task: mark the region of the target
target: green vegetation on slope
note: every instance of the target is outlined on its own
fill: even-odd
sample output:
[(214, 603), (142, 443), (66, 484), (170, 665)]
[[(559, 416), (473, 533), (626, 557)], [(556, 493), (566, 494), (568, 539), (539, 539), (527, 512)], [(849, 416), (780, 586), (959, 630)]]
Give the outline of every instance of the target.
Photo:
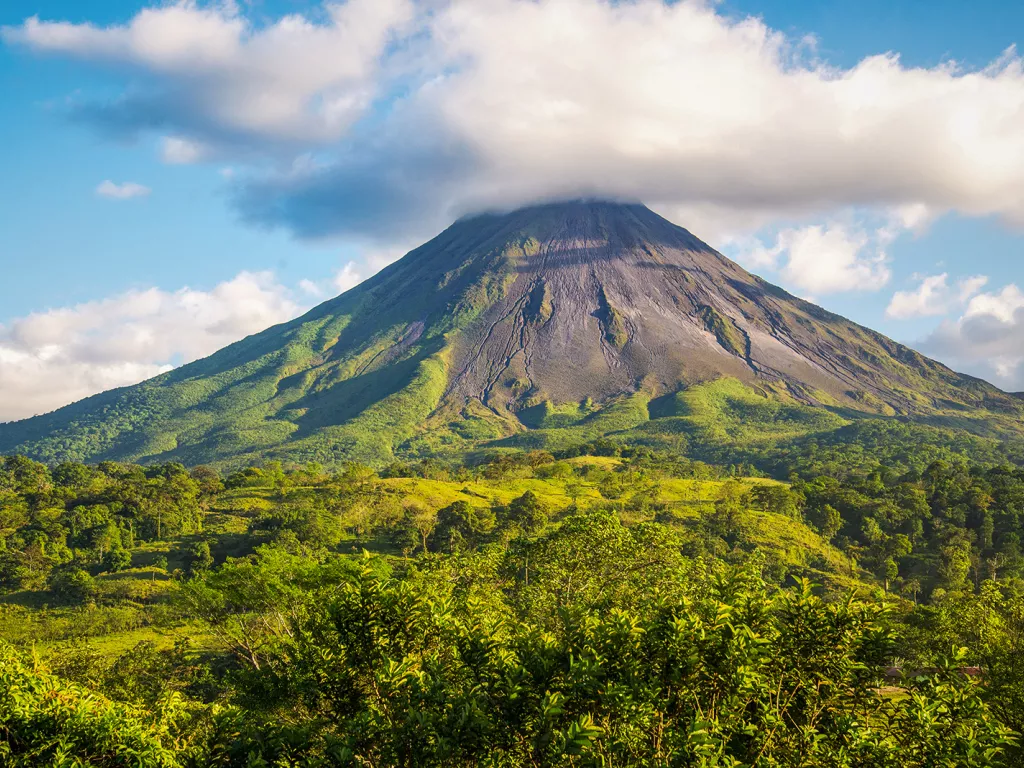
[(28, 455), (47, 462), (116, 460), (155, 464), (172, 461), (230, 469), (265, 460), (316, 461), (335, 468), (356, 460), (374, 465), (439, 455), (456, 459), (481, 451), (527, 445), (557, 450), (598, 437), (632, 441), (723, 462), (778, 466), (770, 451), (802, 450), (806, 441), (841, 442), (859, 419), (900, 420), (989, 439), (985, 444), (957, 437), (957, 443), (974, 454), (1005, 441), (1021, 442), (1023, 402), (751, 276), (680, 228), (640, 206), (578, 201), (462, 220), (363, 284), (297, 318), (231, 345), (216, 354), (132, 387), (101, 394), (43, 416), (0, 426), (0, 451)]
[(623, 348), (629, 339), (625, 321), (620, 311), (611, 304), (603, 287), (598, 290), (599, 303), (598, 315), (602, 325), (603, 335), (606, 342), (619, 349)]
[(702, 306), (699, 310), (699, 315), (704, 325), (705, 329), (714, 334), (720, 345), (734, 355), (744, 358), (749, 357), (749, 342), (744, 333), (738, 329), (732, 321), (724, 317), (711, 306)]
[(845, 425), (848, 421), (830, 410), (803, 405), (765, 392), (759, 392), (733, 379), (720, 379), (713, 382), (692, 387), (661, 400), (655, 412), (663, 418), (651, 421), (649, 432), (656, 435), (661, 432), (680, 431), (689, 435), (694, 446), (724, 446), (741, 447), (759, 444), (769, 444), (794, 437), (829, 432)]
[(473, 240), (446, 244), (453, 250), (397, 263), (362, 285), (298, 318), (232, 345), (212, 356), (133, 387), (109, 392), (34, 419), (0, 427), (0, 447), (26, 451), (46, 461), (115, 459), (153, 462), (177, 460), (193, 465), (203, 463), (240, 466), (256, 458), (271, 458), (282, 454), (334, 464), (359, 459), (383, 464), (392, 459), (394, 448), (410, 437), (436, 407), (447, 383), (447, 336), (466, 325), (505, 291), (510, 254), (503, 243)]

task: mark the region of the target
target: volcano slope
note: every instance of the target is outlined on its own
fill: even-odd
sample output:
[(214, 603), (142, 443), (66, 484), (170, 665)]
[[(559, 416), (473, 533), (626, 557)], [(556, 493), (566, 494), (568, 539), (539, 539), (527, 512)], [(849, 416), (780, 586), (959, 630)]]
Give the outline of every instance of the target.
[(584, 201), (544, 205), (464, 219), (355, 288), (296, 319), (242, 340), (208, 357), (137, 385), (103, 393), (42, 416), (0, 426), (0, 452), (17, 452), (52, 462), (68, 459), (234, 465), (268, 457), (333, 464), (354, 459), (380, 465), (399, 457), (457, 453), (488, 445), (554, 445), (629, 430), (634, 438), (652, 439), (717, 417), (700, 404), (711, 402), (738, 424), (764, 422), (764, 432), (777, 437), (828, 432), (859, 418), (905, 418), (1000, 438), (1020, 435), (1022, 400), (975, 378), (964, 376), (886, 337), (801, 300), (749, 273), (686, 231), (640, 205)]

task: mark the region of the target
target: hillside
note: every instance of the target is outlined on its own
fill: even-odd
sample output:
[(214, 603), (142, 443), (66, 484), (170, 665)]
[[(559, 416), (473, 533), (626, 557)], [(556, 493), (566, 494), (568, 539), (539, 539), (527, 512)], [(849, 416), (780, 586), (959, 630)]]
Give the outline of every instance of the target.
[(355, 459), (381, 466), (397, 457), (463, 453), (482, 446), (531, 444), (553, 446), (628, 430), (641, 430), (650, 441), (668, 443), (700, 421), (701, 399), (687, 394), (697, 385), (739, 422), (766, 407), (773, 412), (771, 438), (778, 440), (833, 431), (855, 419), (896, 417), (1000, 439), (1020, 434), (1021, 401), (984, 382), (958, 373), (900, 344), (796, 297), (750, 274), (684, 230), (640, 205), (574, 201), (464, 219), (359, 286), (291, 321), (242, 340), (206, 358), (134, 386), (103, 393), (42, 416), (0, 426), (0, 453), (22, 453), (51, 463), (63, 460), (210, 463), (232, 466), (270, 457), (335, 464)]
[[(558, 526), (569, 508), (611, 505), (624, 509), (623, 518), (632, 525), (650, 519), (652, 501), (643, 494), (648, 484), (629, 477), (621, 459), (584, 456), (555, 465), (561, 472), (469, 479), (406, 477), (368, 479), (357, 488), (339, 492), (340, 479), (298, 477), (283, 486), (269, 474), (255, 473), (210, 497), (197, 525), (173, 528), (169, 512), (163, 537), (135, 543), (121, 571), (103, 572), (95, 578), (96, 600), (106, 608), (100, 612), (64, 607), (42, 583), (0, 597), (0, 614), (5, 620), (4, 640), (19, 645), (37, 644), (40, 649), (60, 650), (66, 642), (86, 640), (102, 654), (121, 652), (145, 640), (165, 649), (186, 638), (201, 646), (215, 642), (203, 628), (158, 614), (175, 585), (174, 576), (188, 572), (196, 543), (207, 542), (215, 562), (252, 555), (257, 547), (285, 538), (286, 532), (295, 532), (305, 549), (322, 545), (353, 556), (363, 549), (395, 559), (403, 557), (392, 536), (404, 509), (420, 510), (428, 515), (461, 500), (480, 512), (505, 506), (523, 494), (531, 491), (545, 508), (555, 512), (554, 526)], [(800, 573), (836, 589), (855, 586), (867, 588), (873, 578), (801, 519), (746, 507), (736, 513), (735, 534), (736, 551), (759, 552), (788, 573)], [(660, 478), (655, 505), (670, 512), (662, 518), (676, 531), (699, 531), (713, 511), (727, 484), (720, 479)], [(757, 485), (780, 485), (772, 481), (743, 478), (735, 487), (744, 494)], [(314, 525), (305, 520), (313, 509), (325, 516)], [(44, 610), (56, 603), (56, 610)]]
[[(675, 546), (691, 556), (712, 554), (741, 563), (754, 553), (765, 569), (779, 578), (805, 576), (835, 592), (850, 588), (877, 590), (874, 577), (794, 510), (770, 509), (756, 503), (753, 489), (772, 489), (793, 500), (786, 484), (760, 478), (724, 478), (712, 467), (609, 456), (582, 456), (560, 461), (542, 453), (510, 455), (478, 467), (435, 466), (425, 474), (413, 466), (393, 467), (382, 476), (356, 466), (334, 476), (312, 467), (283, 471), (281, 467), (246, 468), (222, 480), (205, 468), (189, 475), (178, 465), (143, 468), (110, 463), (97, 468), (69, 464), (54, 472), (20, 458), (0, 459), (0, 509), (7, 513), (0, 531), (0, 612), (3, 641), (57, 658), (64, 653), (86, 665), (111, 660), (147, 644), (164, 653), (180, 644), (192, 653), (223, 652), (223, 636), (181, 607), (181, 584), (216, 564), (229, 571), (268, 548), (284, 550), (309, 567), (328, 552), (356, 563), (364, 550), (401, 568), (414, 556), (430, 559), (446, 552), (445, 537), (428, 535), (444, 525), (441, 510), (463, 503), (480, 525), (479, 540), (462, 543), (499, 552), (518, 533), (507, 510), (529, 495), (543, 512), (534, 535), (555, 531), (581, 514), (612, 509), (629, 528), (657, 523), (677, 538)], [(90, 573), (86, 590), (64, 576), (79, 567)], [(728, 498), (737, 501), (727, 525), (718, 510)], [(52, 537), (40, 551), (35, 533), (45, 525)]]

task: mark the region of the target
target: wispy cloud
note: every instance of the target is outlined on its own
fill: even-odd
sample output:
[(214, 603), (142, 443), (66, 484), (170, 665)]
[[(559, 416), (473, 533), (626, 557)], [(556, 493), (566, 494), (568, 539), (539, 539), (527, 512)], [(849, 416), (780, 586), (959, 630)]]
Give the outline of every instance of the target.
[(116, 183), (110, 180), (105, 180), (98, 185), (95, 190), (96, 194), (103, 197), (121, 200), (147, 196), (151, 193), (151, 189), (146, 186), (133, 182)]
[(198, 142), (173, 136), (164, 136), (161, 142), (161, 157), (164, 162), (170, 164), (194, 164), (202, 161), (211, 153), (209, 148)]
[(886, 228), (870, 232), (861, 227), (834, 221), (826, 224), (783, 229), (776, 237), (774, 245), (768, 247), (755, 238), (736, 254), (739, 260), (753, 269), (777, 268), (789, 286), (819, 295), (848, 291), (875, 291), (887, 284), (891, 276), (884, 248), (890, 243), (890, 231)]

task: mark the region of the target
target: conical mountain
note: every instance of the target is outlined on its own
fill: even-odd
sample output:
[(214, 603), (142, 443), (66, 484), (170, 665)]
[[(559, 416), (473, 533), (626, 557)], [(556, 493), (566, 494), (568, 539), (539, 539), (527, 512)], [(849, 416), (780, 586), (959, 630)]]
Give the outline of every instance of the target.
[(465, 218), (359, 286), (291, 321), (247, 338), (208, 357), (142, 383), (95, 396), (48, 414), (0, 426), (0, 452), (20, 452), (49, 461), (106, 459), (235, 464), (267, 457), (334, 463), (356, 459), (379, 464), (396, 458), (510, 443), (537, 427), (544, 433), (590, 425), (586, 434), (634, 427), (653, 418), (646, 432), (656, 432), (658, 417), (676, 415), (673, 394), (706, 382), (727, 381), (754, 397), (850, 416), (905, 416), (924, 421), (955, 423), (978, 432), (1019, 424), (1021, 401), (982, 381), (959, 374), (879, 334), (797, 298), (751, 274), (689, 233), (641, 205), (579, 201)]

